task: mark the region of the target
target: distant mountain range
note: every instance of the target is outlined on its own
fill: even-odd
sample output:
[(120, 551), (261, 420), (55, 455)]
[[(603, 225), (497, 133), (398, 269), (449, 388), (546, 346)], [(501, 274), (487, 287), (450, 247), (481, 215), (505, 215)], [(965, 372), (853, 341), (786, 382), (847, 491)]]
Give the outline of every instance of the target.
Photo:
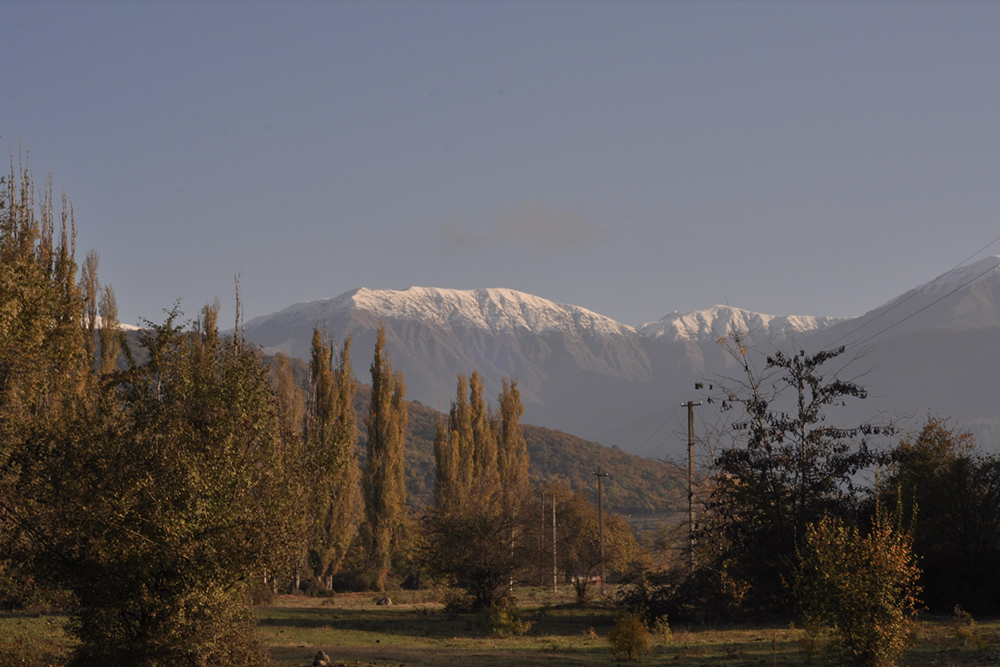
[[(508, 289), (457, 290), (415, 287), (400, 291), (360, 288), (331, 299), (300, 303), (245, 323), (246, 337), (271, 353), (279, 351), (305, 359), (314, 325), (320, 324), (339, 340), (352, 335), (355, 366), (362, 382), (379, 321), (386, 326), (387, 348), (394, 365), (403, 372), (410, 398), (446, 412), (455, 390), (456, 375), (480, 371), (489, 395), (497, 396), (502, 376), (516, 377), (526, 409), (525, 422), (557, 429), (643, 456), (679, 456), (685, 441), (680, 402), (700, 397), (693, 384), (733, 374), (735, 367), (719, 340), (735, 329), (745, 332), (750, 346), (764, 355), (777, 350), (811, 352), (845, 344), (849, 351), (841, 358), (854, 360), (839, 373), (868, 387), (870, 398), (841, 419), (878, 418), (915, 428), (928, 412), (952, 419), (952, 425), (970, 429), (987, 449), (1000, 445), (1000, 257), (991, 257), (942, 275), (857, 318), (771, 316), (722, 305), (687, 314), (673, 313), (637, 329), (578, 306), (567, 305)], [(712, 421), (714, 406), (700, 407), (701, 418)]]

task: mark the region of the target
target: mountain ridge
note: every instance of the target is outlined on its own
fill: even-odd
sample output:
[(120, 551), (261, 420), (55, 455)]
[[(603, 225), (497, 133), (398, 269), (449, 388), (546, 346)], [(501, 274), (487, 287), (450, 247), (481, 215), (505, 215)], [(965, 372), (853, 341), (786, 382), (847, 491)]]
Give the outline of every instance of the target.
[[(985, 413), (979, 400), (962, 404), (953, 386), (957, 376), (934, 361), (945, 358), (968, 374), (970, 390), (992, 391), (995, 382), (985, 374), (992, 365), (968, 356), (993, 354), (986, 339), (968, 332), (1000, 330), (1000, 256), (993, 256), (943, 274), (858, 317), (774, 316), (722, 305), (686, 314), (673, 313), (635, 328), (589, 310), (505, 288), (466, 290), (414, 287), (403, 290), (356, 289), (330, 299), (298, 303), (280, 311), (253, 319), (245, 325), (246, 337), (266, 350), (306, 358), (313, 326), (322, 325), (339, 339), (352, 336), (359, 356), (374, 343), (374, 332), (380, 322), (386, 326), (387, 348), (416, 400), (442, 410), (453, 396), (455, 375), (479, 371), (489, 394), (497, 394), (502, 377), (516, 377), (526, 409), (525, 421), (632, 451), (648, 441), (653, 430), (677, 411), (669, 407), (692, 398), (694, 382), (732, 374), (737, 368), (719, 341), (735, 328), (746, 333), (745, 343), (764, 356), (784, 347), (815, 350), (840, 345), (859, 348), (857, 374), (868, 381), (871, 395), (880, 397), (879, 411), (899, 414), (932, 411), (984, 423), (992, 433), (991, 419), (1000, 423), (1000, 410)], [(678, 455), (682, 443), (671, 443), (666, 452)], [(947, 378), (948, 388), (935, 383), (935, 377)], [(919, 358), (900, 356), (903, 349)], [(951, 344), (963, 349), (944, 351)]]

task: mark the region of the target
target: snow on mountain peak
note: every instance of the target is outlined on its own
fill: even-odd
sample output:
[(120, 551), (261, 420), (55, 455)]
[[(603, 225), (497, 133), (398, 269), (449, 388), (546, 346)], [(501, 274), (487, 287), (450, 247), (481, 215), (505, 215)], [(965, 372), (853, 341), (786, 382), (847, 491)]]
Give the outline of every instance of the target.
[(437, 323), (442, 326), (489, 330), (495, 333), (528, 331), (535, 334), (553, 330), (580, 330), (602, 335), (635, 335), (633, 328), (581, 307), (553, 302), (546, 299), (510, 289), (500, 288), (464, 290), (424, 287), (411, 287), (404, 290), (359, 288), (331, 299), (298, 303), (275, 314), (250, 321), (247, 327), (257, 325), (272, 317), (288, 320), (302, 319), (314, 322), (324, 320), (351, 309), (363, 310), (383, 319), (403, 319)]
[(944, 296), (963, 287), (987, 280), (991, 277), (1000, 274), (1000, 256), (990, 256), (966, 266), (961, 266), (945, 273), (913, 290), (932, 297)]
[(747, 333), (753, 338), (762, 338), (775, 342), (780, 342), (799, 334), (825, 328), (849, 318), (803, 316), (774, 316), (722, 305), (716, 305), (708, 309), (682, 314), (675, 311), (655, 322), (648, 323), (639, 328), (639, 333), (646, 338), (668, 341), (683, 340), (712, 340), (724, 337), (734, 330)]
[(632, 328), (589, 310), (576, 306), (556, 303), (543, 298), (510, 289), (494, 288), (466, 290), (420, 287), (411, 287), (405, 290), (377, 290), (362, 288), (353, 293), (352, 301), (354, 306), (385, 318), (417, 319), (436, 322), (441, 325), (488, 329), (495, 333), (510, 331), (540, 333), (551, 330), (583, 329), (602, 334), (623, 335), (635, 332)]

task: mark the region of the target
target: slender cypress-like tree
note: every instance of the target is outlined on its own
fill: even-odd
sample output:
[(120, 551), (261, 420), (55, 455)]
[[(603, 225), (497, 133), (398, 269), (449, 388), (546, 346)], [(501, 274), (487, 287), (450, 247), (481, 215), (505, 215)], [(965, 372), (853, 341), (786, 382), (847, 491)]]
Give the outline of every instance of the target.
[(469, 384), (470, 398), (469, 402), (472, 437), (472, 448), (474, 463), (474, 475), (479, 489), (490, 492), (500, 484), (498, 465), (498, 450), (497, 446), (498, 422), (486, 402), (482, 380), (477, 371), (473, 371)]
[(471, 410), (468, 403), (468, 380), (464, 375), (458, 375), (456, 398), (450, 409), (448, 430), (451, 444), (452, 455), (455, 459), (456, 471), (453, 493), (453, 499), (464, 501), (470, 490), (475, 472), (475, 455), (473, 443), (472, 420)]
[(95, 249), (87, 252), (80, 274), (79, 289), (83, 300), (82, 325), (85, 332), (85, 337), (84, 341), (87, 354), (93, 361), (95, 354), (95, 336), (99, 306), (100, 288), (98, 273), (99, 255)]
[(113, 287), (109, 285), (105, 285), (98, 304), (98, 310), (101, 320), (101, 327), (97, 334), (100, 348), (98, 370), (103, 374), (116, 370), (117, 358), (122, 349), (121, 340), (121, 330), (118, 320), (118, 314), (115, 293)]
[(515, 509), (529, 487), (527, 446), (520, 420), (524, 410), (516, 380), (504, 378), (499, 399), (499, 445), (498, 462), (500, 482), (502, 486), (505, 504)]
[(366, 540), (373, 587), (381, 592), (384, 588), (394, 549), (397, 547), (406, 516), (406, 494), (403, 457), (407, 412), (405, 401), (405, 386), (401, 372), (394, 371), (385, 350), (385, 327), (380, 323), (371, 370), (372, 387), (369, 413), (365, 421), (367, 432), (367, 463), (363, 478), (366, 521)]
[(327, 589), (331, 589), (333, 577), (339, 570), (357, 531), (360, 511), (359, 472), (356, 450), (357, 418), (353, 403), (357, 389), (350, 358), (351, 339), (347, 338), (335, 363), (332, 345), (318, 328), (314, 330), (311, 352), (311, 392), (306, 441), (313, 477), (310, 483), (314, 494), (311, 509), (312, 534), (310, 552), (314, 576), (320, 579)]

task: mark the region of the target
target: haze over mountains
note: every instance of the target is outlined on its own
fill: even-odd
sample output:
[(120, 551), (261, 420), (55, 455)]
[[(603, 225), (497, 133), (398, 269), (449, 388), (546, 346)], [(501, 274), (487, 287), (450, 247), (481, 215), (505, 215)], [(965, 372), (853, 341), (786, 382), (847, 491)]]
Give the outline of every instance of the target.
[[(508, 289), (459, 290), (415, 287), (400, 291), (360, 288), (331, 299), (300, 303), (245, 323), (246, 336), (266, 350), (306, 358), (313, 328), (318, 323), (339, 340), (352, 335), (356, 373), (363, 379), (379, 321), (385, 323), (389, 355), (405, 377), (409, 398), (446, 411), (455, 391), (456, 375), (480, 371), (489, 395), (497, 395), (502, 376), (516, 377), (526, 409), (525, 421), (564, 431), (636, 454), (660, 457), (679, 455), (684, 443), (680, 402), (701, 398), (693, 383), (733, 375), (736, 368), (719, 339), (735, 329), (746, 333), (748, 343), (763, 356), (776, 350), (813, 352), (845, 344), (849, 348), (834, 367), (843, 379), (854, 379), (869, 390), (869, 399), (836, 417), (853, 420), (871, 418), (916, 427), (928, 412), (952, 419), (952, 424), (973, 430), (984, 447), (995, 449), (1000, 435), (1000, 257), (993, 256), (942, 275), (857, 318), (770, 316), (721, 305), (688, 314), (671, 313), (638, 329), (578, 306), (567, 305)], [(700, 407), (704, 419), (714, 421), (714, 406)]]

